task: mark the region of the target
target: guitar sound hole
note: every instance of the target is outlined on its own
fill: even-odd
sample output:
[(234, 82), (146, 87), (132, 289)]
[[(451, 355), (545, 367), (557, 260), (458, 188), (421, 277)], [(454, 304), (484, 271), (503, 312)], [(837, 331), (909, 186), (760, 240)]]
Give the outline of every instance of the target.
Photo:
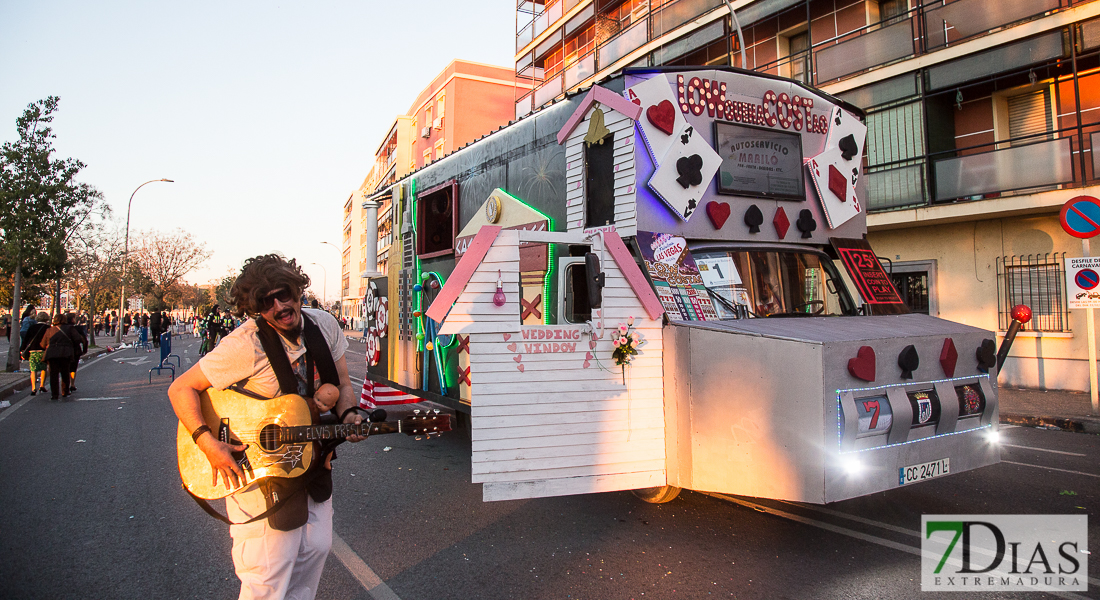
[(280, 426), (272, 424), (266, 426), (260, 431), (259, 438), (260, 445), (263, 450), (269, 452), (273, 452), (281, 445), (278, 439), (279, 427)]

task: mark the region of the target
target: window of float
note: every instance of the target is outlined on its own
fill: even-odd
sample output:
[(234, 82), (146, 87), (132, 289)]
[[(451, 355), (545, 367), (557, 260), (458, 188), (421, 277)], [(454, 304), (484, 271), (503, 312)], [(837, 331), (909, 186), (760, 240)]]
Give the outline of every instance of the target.
[(428, 258), (453, 254), (454, 239), (457, 229), (457, 204), (458, 187), (455, 180), (451, 180), (429, 189), (418, 195), (416, 205), (416, 253), (418, 258)]
[[(547, 271), (543, 281), (543, 289), (542, 293), (543, 301), (543, 316), (544, 324), (553, 324), (557, 319), (553, 318), (551, 311), (552, 306), (550, 300), (553, 288), (555, 273), (555, 244), (546, 244), (547, 248)], [(555, 231), (555, 223), (554, 219), (528, 203), (508, 193), (501, 190), (502, 193), (531, 210), (547, 221), (547, 231)]]

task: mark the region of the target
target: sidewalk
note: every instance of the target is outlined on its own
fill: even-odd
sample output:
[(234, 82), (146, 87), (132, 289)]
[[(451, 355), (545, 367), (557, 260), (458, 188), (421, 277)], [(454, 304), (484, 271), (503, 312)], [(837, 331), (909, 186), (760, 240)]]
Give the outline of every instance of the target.
[(1014, 388), (999, 388), (998, 395), (1000, 406), (1000, 422), (1037, 427), (1054, 427), (1075, 432), (1100, 434), (1100, 417), (1092, 414), (1091, 399), (1088, 393), (1062, 391), (1048, 391)]

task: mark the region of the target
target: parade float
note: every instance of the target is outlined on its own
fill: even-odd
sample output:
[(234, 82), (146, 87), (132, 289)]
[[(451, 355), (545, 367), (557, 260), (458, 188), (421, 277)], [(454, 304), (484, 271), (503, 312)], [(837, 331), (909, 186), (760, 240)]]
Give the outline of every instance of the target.
[(394, 239), (385, 276), (370, 279), (366, 407), (422, 398), (449, 406), (468, 418), (472, 441), (472, 477), (488, 501), (631, 489), (649, 501), (666, 501), (683, 489), (822, 503), (856, 497), (997, 463), (997, 358), (993, 332), (909, 312), (866, 239), (867, 188), (861, 165), (867, 130), (860, 109), (791, 80), (734, 69), (632, 69), (506, 126), (390, 186)]

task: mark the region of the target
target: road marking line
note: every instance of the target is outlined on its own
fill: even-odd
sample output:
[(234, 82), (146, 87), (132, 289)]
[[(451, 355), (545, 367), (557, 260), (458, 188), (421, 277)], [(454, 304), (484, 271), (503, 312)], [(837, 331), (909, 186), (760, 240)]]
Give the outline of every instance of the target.
[[(723, 494), (716, 493), (700, 492), (709, 496), (728, 501), (762, 512), (836, 533), (915, 555), (919, 557), (923, 555), (921, 548), (903, 544), (868, 534), (797, 515)], [(1063, 598), (1077, 599), (1086, 597), (1068, 592), (1056, 592), (1052, 591), (1047, 593)], [(962, 563), (955, 559), (949, 559), (948, 563), (958, 566)], [(1089, 576), (1088, 581), (1094, 585), (1100, 585), (1100, 582)]]
[(83, 401), (98, 401), (117, 400), (128, 399), (128, 397), (94, 397), (92, 398), (75, 398), (74, 401), (82, 402)]
[(999, 445), (1006, 447), (1015, 448), (1045, 452), (1078, 457), (1086, 457), (1086, 454), (1053, 450), (1049, 449), (1003, 443)]
[(9, 409), (4, 410), (2, 414), (0, 414), (0, 421), (1, 421), (9, 416), (19, 408), (34, 398), (34, 396), (27, 395), (27, 397), (8, 408)]
[(1091, 477), (1100, 478), (1100, 474), (1096, 474), (1064, 469), (1033, 464), (1002, 460), (1002, 463), (1012, 464), (1020, 466), (1025, 466), (1056, 471), (1086, 476)]
[(780, 502), (808, 510), (819, 512), (825, 514), (842, 518), (896, 532), (914, 537), (920, 538), (920, 533), (907, 528), (896, 526), (886, 523), (853, 515), (839, 511), (832, 510), (827, 508), (812, 505), (783, 500), (778, 500)]
[(370, 595), (375, 600), (401, 600), (387, 584), (380, 579), (377, 575), (334, 531), (332, 537), (332, 552)]

